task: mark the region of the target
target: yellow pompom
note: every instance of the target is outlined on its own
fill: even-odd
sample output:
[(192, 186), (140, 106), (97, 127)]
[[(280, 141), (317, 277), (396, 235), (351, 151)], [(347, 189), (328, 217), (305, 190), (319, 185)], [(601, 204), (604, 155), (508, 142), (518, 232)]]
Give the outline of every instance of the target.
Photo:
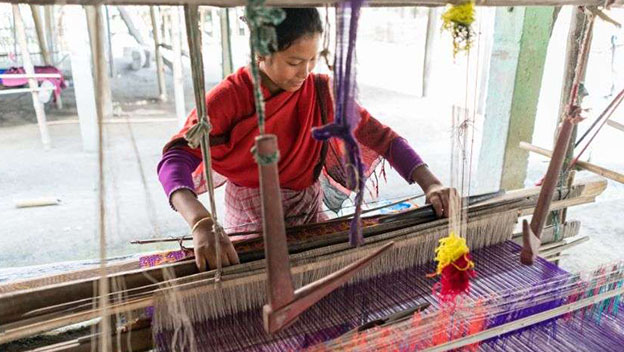
[(454, 56), (460, 51), (464, 50), (468, 51), (472, 44), (472, 31), (471, 26), (475, 19), (475, 9), (473, 1), (468, 1), (459, 5), (451, 5), (442, 16), (443, 23), (442, 28), (451, 32), (453, 38)]
[(469, 249), (466, 243), (465, 239), (458, 236), (452, 231), (448, 236), (439, 240), (439, 246), (435, 249), (436, 255), (435, 259), (438, 263), (437, 268), (437, 274), (439, 275), (445, 267), (466, 254), (469, 253)]

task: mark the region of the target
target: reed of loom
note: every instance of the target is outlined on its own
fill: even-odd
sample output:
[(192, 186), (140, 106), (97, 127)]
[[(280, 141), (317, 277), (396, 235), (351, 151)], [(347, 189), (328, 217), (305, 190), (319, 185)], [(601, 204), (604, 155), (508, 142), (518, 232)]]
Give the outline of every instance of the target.
[(567, 149), (570, 144), (570, 140), (574, 125), (580, 121), (580, 108), (577, 104), (579, 87), (586, 67), (589, 54), (590, 40), (592, 36), (594, 20), (594, 15), (590, 13), (588, 15), (588, 23), (583, 34), (581, 45), (570, 95), (566, 111), (566, 115), (561, 124), (547, 172), (544, 178), (537, 205), (530, 224), (525, 219), (523, 222), (523, 247), (520, 258), (521, 262), (526, 265), (531, 265), (538, 254), (541, 241), (541, 233), (546, 222), (553, 194), (561, 172)]

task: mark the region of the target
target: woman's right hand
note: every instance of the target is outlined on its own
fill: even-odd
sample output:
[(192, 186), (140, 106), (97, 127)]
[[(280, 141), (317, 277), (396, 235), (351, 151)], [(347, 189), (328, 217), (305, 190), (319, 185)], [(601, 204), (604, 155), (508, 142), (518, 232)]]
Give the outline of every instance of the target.
[[(207, 267), (210, 269), (215, 269), (217, 265), (217, 260), (215, 244), (215, 236), (218, 235), (214, 232), (213, 219), (206, 219), (196, 227), (192, 235), (193, 239), (194, 250), (196, 265), (200, 271), (205, 271)], [(220, 243), (221, 257), (221, 263), (223, 267), (232, 265), (239, 264), (239, 259), (232, 243), (227, 235), (222, 234), (219, 239)]]
[[(216, 269), (216, 259), (214, 223), (210, 213), (209, 213), (191, 190), (182, 188), (172, 193), (171, 198), (171, 202), (174, 207), (182, 216), (193, 231), (192, 232), (196, 264), (200, 271), (205, 271), (207, 267), (211, 269)], [(222, 267), (239, 263), (238, 256), (228, 236), (224, 234), (220, 240), (221, 248), (221, 258)]]

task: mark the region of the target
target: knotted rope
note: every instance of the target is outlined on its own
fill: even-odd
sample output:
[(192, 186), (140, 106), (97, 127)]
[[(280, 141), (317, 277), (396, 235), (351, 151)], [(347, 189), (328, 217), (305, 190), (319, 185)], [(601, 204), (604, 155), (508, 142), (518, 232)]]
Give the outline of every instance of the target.
[(204, 76), (202, 50), (202, 45), (198, 6), (196, 5), (184, 5), (185, 21), (190, 55), (193, 85), (198, 122), (185, 134), (185, 138), (191, 148), (201, 147), (202, 158), (204, 169), (204, 175), (210, 203), (210, 212), (214, 220), (214, 243), (216, 255), (216, 266), (215, 281), (219, 281), (221, 276), (222, 267), (221, 254), (221, 240), (226, 235), (224, 229), (219, 223), (214, 193), (214, 184), (212, 176), (211, 154), (210, 147), (210, 132), (212, 127), (207, 116), (207, 110), (205, 96)]

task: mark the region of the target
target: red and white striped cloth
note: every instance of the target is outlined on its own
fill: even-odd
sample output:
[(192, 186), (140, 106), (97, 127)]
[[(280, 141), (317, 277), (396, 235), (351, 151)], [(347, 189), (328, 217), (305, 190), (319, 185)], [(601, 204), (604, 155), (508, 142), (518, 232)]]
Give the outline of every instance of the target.
[[(260, 189), (238, 186), (230, 182), (226, 182), (225, 198), (226, 210), (224, 224), (225, 228), (228, 233), (247, 231), (262, 230), (262, 211)], [(285, 219), (286, 226), (291, 226), (309, 223), (320, 222), (328, 219), (327, 215), (323, 212), (323, 192), (319, 180), (311, 186), (299, 191), (287, 189), (281, 189), (282, 203)]]

